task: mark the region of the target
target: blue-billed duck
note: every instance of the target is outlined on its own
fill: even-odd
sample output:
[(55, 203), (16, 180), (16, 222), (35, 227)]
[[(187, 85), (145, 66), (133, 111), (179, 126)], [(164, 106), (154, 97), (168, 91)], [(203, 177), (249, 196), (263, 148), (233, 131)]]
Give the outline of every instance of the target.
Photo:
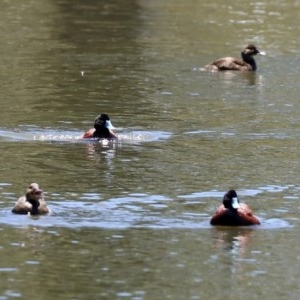
[(250, 208), (244, 203), (240, 203), (237, 194), (235, 190), (230, 190), (224, 195), (223, 200), (223, 205), (220, 206), (211, 218), (210, 223), (211, 225), (232, 226), (242, 226), (259, 225), (260, 221), (254, 216)]
[(94, 138), (99, 139), (103, 138), (104, 139), (117, 139), (116, 135), (113, 131), (114, 128), (112, 124), (108, 115), (106, 114), (99, 114), (95, 119), (94, 124), (94, 128), (91, 129), (84, 133), (83, 138)]

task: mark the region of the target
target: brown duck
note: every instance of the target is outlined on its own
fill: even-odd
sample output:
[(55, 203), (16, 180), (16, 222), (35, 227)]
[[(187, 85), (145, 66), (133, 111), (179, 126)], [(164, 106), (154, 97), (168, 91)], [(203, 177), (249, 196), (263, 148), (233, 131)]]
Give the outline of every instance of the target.
[(38, 187), (40, 186), (36, 183), (31, 183), (27, 189), (26, 194), (20, 197), (17, 201), (13, 209), (12, 210), (13, 213), (20, 214), (29, 214), (34, 215), (45, 214), (49, 213), (49, 210), (46, 204), (46, 202), (43, 195), (43, 190)]
[(219, 206), (219, 207), (212, 217), (210, 221), (210, 225), (231, 226), (242, 226), (259, 225), (260, 221), (253, 215), (252, 211), (249, 206), (244, 203), (240, 203), (237, 194), (235, 190), (230, 190), (224, 195), (223, 200), (223, 205)]
[(254, 59), (254, 56), (258, 54), (262, 55), (266, 55), (265, 54), (264, 52), (260, 52), (254, 45), (250, 44), (245, 47), (245, 48), (241, 53), (242, 60), (234, 57), (226, 57), (220, 58), (212, 62), (204, 67), (206, 70), (213, 71), (223, 71), (227, 70), (246, 71), (256, 71), (257, 68), (256, 63)]

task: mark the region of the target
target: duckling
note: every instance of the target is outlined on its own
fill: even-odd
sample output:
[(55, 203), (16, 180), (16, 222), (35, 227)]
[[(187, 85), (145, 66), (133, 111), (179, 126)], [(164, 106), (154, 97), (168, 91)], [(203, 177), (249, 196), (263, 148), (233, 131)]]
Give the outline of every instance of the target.
[(99, 138), (112, 139), (117, 139), (117, 135), (113, 132), (114, 127), (111, 122), (109, 116), (106, 114), (99, 114), (95, 119), (94, 124), (94, 128), (90, 129), (86, 132), (84, 134), (82, 138), (94, 138), (101, 139)]
[(254, 45), (250, 44), (245, 47), (245, 48), (241, 53), (242, 60), (234, 57), (224, 57), (216, 60), (209, 64), (204, 67), (206, 70), (213, 71), (233, 70), (242, 71), (256, 71), (257, 69), (256, 63), (254, 59), (254, 56), (258, 54), (262, 55), (266, 55), (265, 54), (264, 52), (260, 52)]
[(12, 210), (13, 213), (18, 214), (30, 214), (32, 215), (45, 214), (49, 213), (49, 210), (46, 204), (46, 202), (43, 195), (43, 190), (38, 187), (40, 186), (36, 183), (31, 183), (27, 189), (26, 194), (20, 197), (17, 201), (13, 209)]
[(211, 225), (232, 226), (242, 226), (259, 225), (260, 221), (254, 216), (250, 208), (244, 203), (240, 203), (237, 194), (235, 190), (230, 190), (223, 196), (223, 205), (220, 206), (211, 218), (210, 223)]

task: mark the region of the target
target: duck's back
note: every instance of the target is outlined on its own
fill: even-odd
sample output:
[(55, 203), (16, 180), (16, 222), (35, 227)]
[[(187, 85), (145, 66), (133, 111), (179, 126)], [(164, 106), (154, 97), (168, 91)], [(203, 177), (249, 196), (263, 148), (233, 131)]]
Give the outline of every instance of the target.
[(259, 225), (260, 223), (258, 219), (254, 216), (251, 210), (246, 204), (242, 203), (240, 203), (240, 207), (237, 211), (230, 209), (225, 208), (223, 204), (220, 206), (212, 217), (210, 221), (211, 226), (212, 225), (227, 226), (244, 226)]
[(21, 196), (17, 201), (15, 205), (12, 210), (13, 213), (18, 214), (28, 214), (28, 212), (30, 212), (32, 208), (32, 205), (28, 202), (26, 200), (26, 196)]
[[(26, 200), (26, 196), (21, 196), (17, 201), (15, 205), (12, 210), (13, 213), (18, 214), (25, 214), (32, 213), (33, 209), (33, 207), (31, 203), (27, 201)], [(39, 205), (37, 214), (46, 214), (50, 212), (47, 206), (46, 202), (44, 198), (43, 198), (39, 200)]]
[(48, 214), (50, 211), (48, 207), (47, 206), (46, 202), (44, 198), (43, 198), (39, 200), (40, 204), (38, 208), (38, 214)]
[(223, 70), (227, 70), (248, 71), (252, 70), (251, 66), (242, 60), (234, 57), (225, 57), (216, 60), (209, 64), (205, 66), (205, 69), (213, 71)]
[(219, 213), (216, 213), (211, 219), (210, 223), (211, 225), (228, 226), (237, 226), (250, 225), (248, 224), (244, 224), (238, 214), (231, 211), (227, 209), (222, 210), (224, 211), (219, 211)]

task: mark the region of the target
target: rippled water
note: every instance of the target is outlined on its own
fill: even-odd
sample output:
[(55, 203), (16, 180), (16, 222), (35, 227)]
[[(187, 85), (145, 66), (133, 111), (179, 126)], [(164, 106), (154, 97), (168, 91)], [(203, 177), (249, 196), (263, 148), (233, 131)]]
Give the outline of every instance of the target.
[[(0, 207), (0, 300), (16, 298), (31, 299), (199, 299), (298, 299), (300, 288), (298, 279), (299, 193), (299, 100), (298, 67), (299, 63), (298, 14), (300, 1), (265, 1), (246, 3), (242, 1), (120, 1), (32, 1), (2, 2), (0, 11), (3, 42), (0, 46), (2, 65), (0, 69), (1, 89), (0, 147), (1, 152)], [(221, 202), (223, 193), (235, 187), (241, 200), (249, 204), (262, 224), (248, 228), (216, 228), (210, 226), (209, 219)], [(259, 69), (256, 73), (223, 72), (219, 73), (203, 72), (202, 67), (209, 62), (224, 55), (237, 56), (246, 43), (253, 43), (268, 55), (255, 58)], [(52, 214), (38, 217), (12, 215), (11, 208), (30, 182), (38, 182), (43, 189)], [(119, 137), (117, 142), (80, 140), (82, 133), (92, 127), (95, 116), (103, 112), (109, 113)]]

